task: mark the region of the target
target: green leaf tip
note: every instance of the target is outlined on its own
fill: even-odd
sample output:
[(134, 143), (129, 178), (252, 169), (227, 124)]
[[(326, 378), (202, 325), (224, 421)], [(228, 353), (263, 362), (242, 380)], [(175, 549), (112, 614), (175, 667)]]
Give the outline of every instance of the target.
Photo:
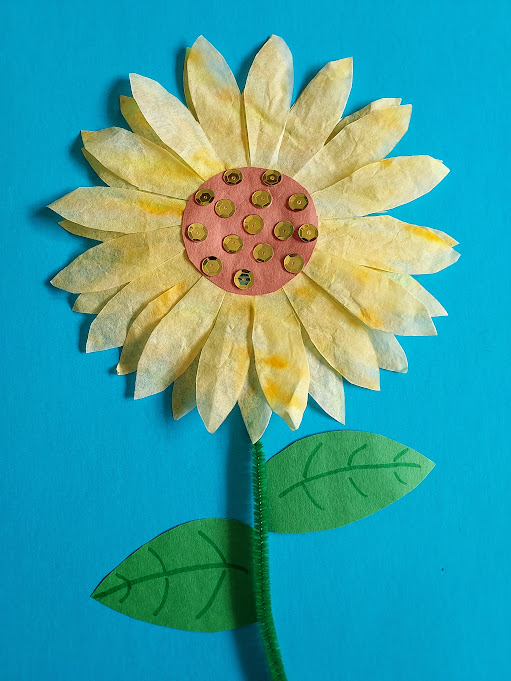
[(380, 435), (358, 431), (334, 431), (306, 437), (295, 442), (270, 459), (268, 463), (269, 530), (275, 532), (310, 532), (340, 527), (370, 515), (399, 499), (420, 484), (434, 467), (434, 463), (411, 448)]
[(101, 581), (91, 595), (93, 599), (125, 615), (151, 623), (185, 630), (211, 632), (230, 629), (256, 621), (252, 575), (252, 528), (240, 521), (217, 518), (206, 518), (185, 523), (163, 533), (135, 551)]

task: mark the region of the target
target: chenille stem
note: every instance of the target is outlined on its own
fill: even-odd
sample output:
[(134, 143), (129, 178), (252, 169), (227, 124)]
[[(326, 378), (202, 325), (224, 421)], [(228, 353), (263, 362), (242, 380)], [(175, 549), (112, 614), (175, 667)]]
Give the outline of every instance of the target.
[(268, 511), (266, 465), (264, 452), (261, 439), (253, 445), (253, 488), (254, 510), (254, 541), (253, 558), (256, 611), (259, 627), (263, 642), (266, 658), (272, 681), (287, 681), (278, 642), (271, 606), (270, 580), (268, 550)]

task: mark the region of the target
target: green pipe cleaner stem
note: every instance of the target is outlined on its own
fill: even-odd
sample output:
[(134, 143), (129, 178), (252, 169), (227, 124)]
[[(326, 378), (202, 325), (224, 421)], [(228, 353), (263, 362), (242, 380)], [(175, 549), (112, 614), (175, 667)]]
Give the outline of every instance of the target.
[(268, 506), (266, 464), (262, 441), (260, 440), (252, 446), (253, 462), (254, 533), (253, 557), (255, 601), (257, 618), (262, 639), (267, 663), (272, 681), (287, 681), (286, 675), (280, 651), (272, 612), (271, 601), (268, 543)]

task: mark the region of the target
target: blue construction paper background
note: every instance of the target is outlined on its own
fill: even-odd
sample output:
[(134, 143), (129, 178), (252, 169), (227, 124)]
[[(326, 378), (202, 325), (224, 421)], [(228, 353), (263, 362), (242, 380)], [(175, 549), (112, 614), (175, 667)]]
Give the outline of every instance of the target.
[[(508, 205), (510, 200), (508, 2), (396, 1), (194, 2), (133, 1), (44, 2), (17, 0), (2, 11), (1, 199), (2, 359), (1, 427), (3, 456), (0, 470), (2, 571), (0, 677), (9, 681), (134, 681), (260, 681), (267, 678), (256, 626), (218, 634), (199, 634), (162, 628), (123, 617), (88, 598), (98, 581), (134, 549), (168, 527), (203, 516), (225, 516), (251, 521), (249, 446), (238, 410), (215, 435), (208, 435), (196, 413), (175, 423), (170, 416), (170, 392), (134, 403), (132, 380), (115, 376), (116, 350), (86, 356), (82, 350), (90, 318), (70, 311), (72, 297), (47, 285), (51, 276), (89, 244), (64, 232), (45, 205), (77, 186), (97, 183), (80, 154), (79, 131), (123, 124), (118, 107), (118, 94), (129, 94), (127, 76), (130, 70), (155, 78), (180, 95), (184, 50), (201, 32), (222, 51), (243, 84), (252, 56), (271, 32), (285, 37), (295, 56), (296, 91), (328, 60), (353, 55), (355, 74), (348, 112), (381, 97), (400, 97), (414, 107), (410, 131), (395, 153), (430, 154), (445, 161), (452, 173), (429, 195), (394, 212), (403, 219), (440, 228), (459, 238), (462, 257), (457, 265), (424, 281), (451, 313), (437, 322), (439, 337), (403, 339), (411, 367), (407, 375), (383, 374), (381, 393), (347, 388), (347, 427), (381, 433), (409, 445), (435, 461), (438, 466), (418, 489), (391, 507), (343, 529), (307, 535), (273, 535), (270, 542), (274, 612), (290, 681), (313, 681), (319, 678), (347, 681), (476, 681), (506, 678), (509, 666), (510, 596), (509, 298), (510, 266)], [(297, 434), (274, 416), (264, 439), (268, 457), (300, 436), (341, 427), (310, 405)]]

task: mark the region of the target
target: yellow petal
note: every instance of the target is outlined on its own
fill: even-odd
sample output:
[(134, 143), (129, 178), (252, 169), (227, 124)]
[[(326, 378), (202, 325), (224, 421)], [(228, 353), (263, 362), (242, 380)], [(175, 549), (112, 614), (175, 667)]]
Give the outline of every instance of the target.
[(82, 148), (82, 152), (85, 158), (93, 169), (103, 182), (109, 186), (128, 189), (135, 188), (133, 185), (119, 177), (105, 167), (84, 148)]
[(301, 274), (285, 285), (284, 290), (309, 337), (317, 349), (330, 365), (351, 383), (375, 390), (379, 390), (379, 371), (375, 353), (366, 329), (338, 303), (305, 275)]
[(148, 304), (165, 291), (182, 282), (194, 277), (200, 276), (198, 272), (189, 261), (184, 252), (165, 261), (159, 266), (146, 272), (126, 285), (104, 308), (93, 322), (90, 328), (87, 343), (87, 352), (93, 352), (121, 346), (124, 342), (131, 324)]
[(389, 154), (407, 131), (411, 113), (411, 106), (397, 106), (377, 109), (347, 126), (329, 142), (320, 148), (316, 153), (295, 176), (296, 180), (307, 188), (309, 192), (315, 192), (328, 187), (346, 177), (366, 164), (382, 159)]
[(122, 289), (122, 286), (106, 289), (108, 290), (80, 294), (74, 304), (72, 310), (77, 312), (89, 314), (98, 314), (101, 310), (109, 301), (115, 295)]
[(399, 106), (401, 103), (401, 98), (383, 98), (374, 101), (361, 109), (354, 112), (354, 113), (342, 118), (335, 127), (331, 134), (329, 136), (327, 142), (329, 141), (340, 132), (343, 128), (373, 111), (393, 106)]
[(189, 87), (188, 80), (187, 62), (189, 57), (190, 52), (190, 48), (187, 47), (185, 51), (185, 55), (183, 73), (183, 87), (185, 98), (186, 105), (190, 112), (197, 121), (198, 119), (197, 114), (194, 107)]
[(134, 98), (120, 95), (120, 107), (121, 113), (129, 126), (134, 133), (149, 140), (154, 143), (167, 149), (168, 148), (161, 140), (149, 124), (143, 115), (137, 103)]
[(309, 393), (321, 408), (330, 416), (341, 423), (345, 423), (345, 405), (343, 381), (342, 376), (334, 369), (330, 365), (318, 351), (308, 336), (305, 330), (302, 327), (302, 335), (305, 349), (310, 371), (310, 380)]
[(238, 400), (240, 411), (252, 443), (257, 442), (262, 436), (268, 425), (272, 412), (270, 407), (262, 390), (255, 366), (255, 362), (252, 357), (245, 383)]
[(130, 74), (131, 87), (135, 99), (146, 120), (164, 144), (168, 146), (202, 178), (206, 179), (222, 171), (224, 167), (217, 157), (213, 148), (201, 127), (187, 108), (175, 97), (168, 92), (156, 81), (136, 74)]
[(331, 256), (316, 249), (304, 272), (339, 302), (352, 314), (369, 327), (401, 335), (435, 335), (436, 331), (429, 314), (423, 304), (388, 277), (384, 276), (382, 272), (348, 262), (337, 256)]
[(51, 283), (56, 287), (75, 293), (99, 291), (118, 286), (139, 277), (148, 269), (154, 268), (183, 250), (180, 226), (167, 228), (133, 234), (128, 234), (95, 246), (79, 256), (52, 279)]
[(90, 228), (67, 220), (57, 223), (69, 233), (85, 238), (87, 238), (102, 242), (123, 236), (123, 232), (116, 232)]
[(182, 375), (175, 380), (172, 391), (172, 404), (173, 418), (177, 420), (186, 415), (196, 407), (196, 379), (200, 355), (200, 353)]
[(124, 375), (136, 371), (138, 362), (147, 341), (152, 332), (163, 318), (186, 293), (200, 276), (198, 272), (196, 277), (179, 283), (165, 291), (146, 305), (130, 326), (124, 343), (121, 355), (117, 368), (117, 374)]
[(455, 239), (446, 233), (438, 229), (433, 228), (429, 227), (423, 227), (430, 231), (438, 236), (450, 246), (453, 247), (460, 243)]
[(81, 187), (52, 203), (48, 207), (65, 218), (89, 228), (126, 233), (131, 233), (154, 230), (175, 225), (180, 225), (186, 202), (181, 200), (131, 189), (120, 189), (108, 187)]
[(144, 138), (121, 128), (111, 128), (94, 132), (82, 131), (82, 137), (85, 148), (103, 165), (112, 172), (126, 180), (135, 187), (142, 190), (177, 198), (187, 199), (202, 184), (199, 176), (164, 149)]
[(280, 37), (273, 35), (263, 46), (255, 57), (249, 71), (243, 95), (248, 139), (250, 151), (250, 162), (252, 166), (271, 169), (276, 166), (281, 142), (291, 101), (293, 88), (293, 72), (292, 55), (287, 45)]
[(406, 373), (408, 369), (408, 364), (406, 356), (401, 346), (393, 334), (373, 329), (368, 328), (368, 332), (375, 350), (379, 366), (383, 369), (395, 372)]
[(293, 430), (299, 427), (306, 406), (310, 376), (309, 369), (301, 336), (300, 325), (294, 311), (282, 290), (255, 298), (255, 313), (252, 339), (257, 372), (263, 392), (272, 410), (279, 414)]
[(149, 124), (142, 113), (137, 103), (133, 97), (120, 96), (120, 104), (121, 112), (126, 121), (134, 133), (145, 138), (164, 149), (174, 157), (180, 164), (184, 164), (189, 171), (191, 169), (176, 152), (163, 142)]
[(291, 109), (287, 121), (280, 149), (277, 168), (292, 177), (323, 145), (334, 127), (341, 117), (348, 98), (352, 82), (352, 58), (329, 62), (304, 89)]
[(135, 399), (137, 399), (163, 391), (187, 369), (203, 347), (212, 328), (225, 294), (223, 290), (202, 276), (192, 288), (161, 321), (150, 336), (138, 364), (135, 394)]
[(366, 216), (372, 213), (382, 212), (414, 200), (430, 191), (444, 178), (449, 171), (441, 162), (428, 156), (413, 156), (409, 157), (395, 157), (371, 163), (359, 169), (352, 174), (327, 188), (313, 194), (315, 206), (321, 218)]
[(199, 413), (208, 431), (213, 432), (219, 427), (234, 407), (245, 383), (250, 362), (250, 338), (252, 319), (253, 297), (227, 293), (212, 330), (201, 352), (197, 377), (197, 405)]
[(224, 58), (204, 37), (200, 36), (189, 51), (186, 62), (187, 82), (195, 113), (202, 129), (211, 143), (219, 159), (225, 168), (242, 167), (249, 165), (247, 154), (245, 135), (243, 128), (242, 98), (237, 82)]
[(418, 282), (414, 278), (407, 274), (397, 273), (383, 272), (381, 272), (404, 288), (421, 302), (426, 308), (431, 317), (444, 316), (448, 314), (444, 307)]
[(369, 217), (323, 220), (317, 246), (320, 250), (340, 257), (351, 262), (382, 270), (418, 274), (435, 273), (456, 262), (460, 255), (447, 245), (445, 241), (428, 229), (415, 225), (406, 223), (388, 215), (369, 216)]

